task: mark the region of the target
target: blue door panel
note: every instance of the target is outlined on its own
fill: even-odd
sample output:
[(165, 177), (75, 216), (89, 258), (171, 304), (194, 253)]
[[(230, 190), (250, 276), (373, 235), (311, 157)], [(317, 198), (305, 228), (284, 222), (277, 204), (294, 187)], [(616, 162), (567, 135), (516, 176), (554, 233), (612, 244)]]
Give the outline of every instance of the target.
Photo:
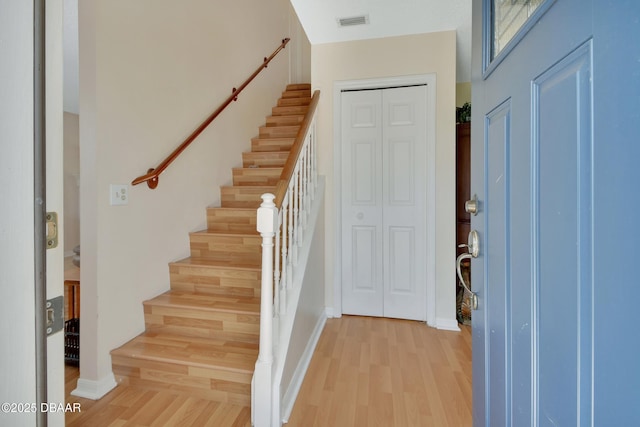
[(487, 393), (490, 397), (489, 401), (488, 418), (491, 426), (506, 426), (509, 418), (507, 400), (510, 393), (510, 374), (509, 327), (510, 307), (508, 242), (509, 238), (509, 178), (510, 106), (508, 100), (490, 113), (486, 119), (486, 131), (487, 173), (485, 185), (485, 200), (492, 211), (485, 217), (489, 220), (486, 226), (487, 234), (491, 236), (486, 242), (488, 264), (486, 270), (485, 297), (485, 309), (487, 333), (488, 372)]
[(570, 425), (589, 425), (591, 409), (591, 323), (592, 315), (591, 296), (593, 285), (591, 278), (591, 157), (592, 141), (591, 118), (591, 43), (587, 43), (551, 68), (533, 82), (533, 155), (534, 187), (532, 204), (534, 208), (533, 241), (535, 260), (535, 288), (537, 353), (536, 377), (538, 394), (535, 414), (541, 426)]
[(640, 236), (640, 0), (545, 0), (548, 7), (508, 53), (485, 74), (482, 41), (491, 36), (490, 17), (481, 15), (491, 9), (489, 0), (473, 2), (472, 141), (472, 193), (477, 193), (480, 210), (471, 220), (481, 239), (481, 254), (472, 261), (472, 285), (478, 293), (479, 306), (473, 318), (473, 413), (475, 426), (640, 426), (640, 334), (638, 330), (640, 280), (637, 267)]
[(594, 269), (594, 420), (595, 426), (640, 426), (640, 333), (638, 326), (640, 303), (640, 284), (638, 251), (640, 207), (640, 43), (640, 2), (636, 0), (607, 0), (598, 2), (597, 17), (593, 22), (594, 92)]

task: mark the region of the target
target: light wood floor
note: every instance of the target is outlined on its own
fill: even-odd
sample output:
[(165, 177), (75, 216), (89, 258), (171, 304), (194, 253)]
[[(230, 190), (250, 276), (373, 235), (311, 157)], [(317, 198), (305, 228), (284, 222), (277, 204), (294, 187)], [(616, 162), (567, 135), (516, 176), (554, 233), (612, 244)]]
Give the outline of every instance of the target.
[(409, 427), (413, 426), (464, 427), (472, 425), (471, 392), (471, 332), (469, 327), (462, 327), (462, 332), (441, 331), (428, 327), (423, 323), (403, 320), (345, 316), (339, 319), (329, 319), (318, 344), (287, 426), (318, 426)]
[[(359, 426), (410, 427), (414, 426), (461, 427), (471, 426), (471, 332), (469, 327), (462, 327), (462, 332), (441, 331), (428, 327), (423, 323), (403, 320), (348, 316), (337, 319), (329, 319), (320, 339), (287, 426), (312, 427), (340, 427)], [(66, 426), (243, 426), (250, 426), (250, 412), (248, 408), (217, 403), (164, 391), (149, 391), (121, 385), (97, 402), (68, 395), (75, 387), (78, 374), (77, 368), (67, 367), (66, 378), (67, 403), (81, 403), (81, 413), (66, 413)]]

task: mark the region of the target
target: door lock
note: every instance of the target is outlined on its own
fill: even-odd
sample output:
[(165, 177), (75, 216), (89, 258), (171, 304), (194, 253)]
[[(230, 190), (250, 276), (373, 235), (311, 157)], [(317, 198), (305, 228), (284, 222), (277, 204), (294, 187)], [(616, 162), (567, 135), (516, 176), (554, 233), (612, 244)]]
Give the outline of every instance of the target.
[(474, 194), (472, 199), (466, 201), (465, 204), (465, 211), (472, 214), (476, 216), (478, 212), (478, 201), (477, 196), (478, 195)]

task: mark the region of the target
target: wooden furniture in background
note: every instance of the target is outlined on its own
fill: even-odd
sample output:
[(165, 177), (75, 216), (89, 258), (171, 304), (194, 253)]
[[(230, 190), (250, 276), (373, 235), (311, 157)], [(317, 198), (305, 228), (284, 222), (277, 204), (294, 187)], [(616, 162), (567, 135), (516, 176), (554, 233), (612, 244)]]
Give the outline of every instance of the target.
[[(456, 245), (463, 243), (467, 243), (468, 235), (470, 231), (470, 214), (466, 213), (465, 208), (465, 202), (471, 198), (470, 190), (471, 170), (470, 133), (470, 123), (458, 123), (456, 126)], [(457, 248), (456, 256), (466, 251), (466, 248)]]
[(69, 263), (65, 263), (64, 278), (64, 321), (80, 317), (80, 269), (74, 265)]

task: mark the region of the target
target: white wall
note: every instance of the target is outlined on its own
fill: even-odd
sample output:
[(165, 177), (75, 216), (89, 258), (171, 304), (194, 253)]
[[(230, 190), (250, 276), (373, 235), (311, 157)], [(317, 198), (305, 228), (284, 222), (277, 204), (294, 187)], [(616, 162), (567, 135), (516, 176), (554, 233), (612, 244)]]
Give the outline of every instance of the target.
[(289, 56), (291, 64), (290, 78), (291, 82), (300, 83), (311, 83), (311, 45), (308, 39), (305, 31), (293, 7), (290, 4), (290, 20), (289, 20), (291, 40), (289, 44)]
[(286, 85), (290, 70), (287, 55), (278, 56), (239, 97), (161, 177), (159, 187), (152, 191), (143, 184), (129, 189), (129, 205), (109, 206), (109, 184), (128, 184), (165, 157), (247, 77), (251, 74), (288, 34), (290, 13), (287, 0), (270, 1), (244, 0), (230, 2), (203, 0), (174, 1), (170, 0), (109, 1), (85, 0), (79, 3), (80, 35), (80, 95), (82, 296), (81, 376), (80, 386), (102, 395), (112, 384), (110, 351), (144, 330), (142, 302), (169, 289), (168, 262), (189, 256), (188, 232), (205, 228), (206, 206), (219, 204), (219, 186), (231, 183), (231, 167), (241, 165), (241, 152), (249, 149), (250, 143)]
[(324, 291), (325, 275), (324, 269), (325, 247), (325, 230), (324, 195), (325, 187), (323, 184), (319, 189), (318, 197), (322, 197), (313, 230), (313, 236), (310, 241), (311, 246), (306, 267), (294, 322), (291, 334), (291, 338), (281, 379), (280, 388), (282, 403), (284, 407), (281, 415), (287, 419), (302, 381), (301, 375), (307, 371), (304, 364), (310, 361), (306, 357), (313, 353), (311, 346), (316, 344), (319, 335), (314, 335), (319, 325), (323, 326), (325, 319)]
[(64, 158), (64, 251), (67, 256), (71, 255), (74, 247), (80, 244), (80, 217), (79, 194), (80, 177), (79, 117), (77, 114), (64, 112), (63, 124)]
[[(0, 226), (0, 305), (0, 335), (4, 341), (0, 348), (0, 363), (2, 375), (0, 386), (0, 402), (35, 402), (35, 389), (34, 284), (33, 232), (34, 228), (33, 133), (33, 3), (20, 0), (3, 1), (0, 16), (0, 58), (11, 58), (11, 66), (0, 67), (0, 154), (0, 196), (3, 202)], [(8, 414), (0, 412), (0, 425), (27, 426), (35, 424), (35, 414)]]
[(435, 73), (437, 81), (436, 104), (436, 252), (435, 256), (436, 270), (436, 309), (435, 318), (438, 325), (456, 327), (455, 314), (455, 134), (456, 58), (456, 34), (452, 31), (379, 39), (317, 45), (312, 45), (312, 84), (315, 89), (320, 89), (322, 93), (318, 114), (319, 172), (327, 177), (326, 212), (327, 223), (326, 238), (326, 303), (328, 307), (334, 307), (334, 283), (337, 279), (334, 272), (335, 234), (334, 174), (340, 171), (334, 171), (333, 120), (333, 85), (337, 81), (402, 76)]

